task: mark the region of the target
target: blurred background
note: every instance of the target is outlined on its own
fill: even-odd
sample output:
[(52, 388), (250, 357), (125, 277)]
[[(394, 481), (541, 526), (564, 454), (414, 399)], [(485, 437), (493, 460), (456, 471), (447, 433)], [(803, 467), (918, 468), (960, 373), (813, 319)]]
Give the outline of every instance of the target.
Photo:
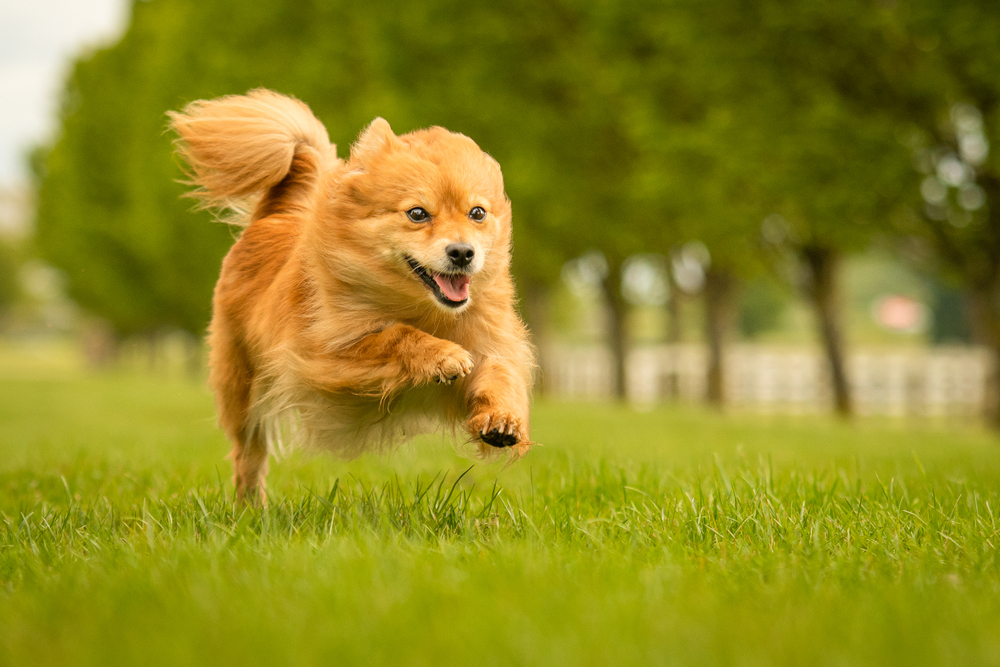
[(164, 114), (191, 101), (266, 87), (303, 99), (327, 126), (343, 157), (359, 130), (377, 115), (389, 120), (397, 134), (435, 124), (470, 135), (502, 164), (515, 218), (514, 276), (540, 355), (539, 393), (554, 399), (620, 400), (641, 408), (673, 401), (700, 402), (732, 410), (889, 415), (1000, 422), (996, 356), (1000, 348), (1000, 158), (1000, 10), (985, 0), (548, 1), (489, 3), (450, 0), (402, 2), (179, 0), (4, 0), (0, 9), (0, 362), (15, 367), (24, 357), (103, 368), (134, 367), (204, 379), (203, 342), (214, 280), (235, 232), (186, 201)]

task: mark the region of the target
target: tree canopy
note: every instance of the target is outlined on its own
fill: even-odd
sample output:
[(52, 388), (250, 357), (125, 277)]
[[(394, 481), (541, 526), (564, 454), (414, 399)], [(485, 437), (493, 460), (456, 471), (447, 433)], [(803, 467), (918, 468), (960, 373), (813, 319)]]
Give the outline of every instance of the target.
[[(44, 161), (39, 185), (38, 243), (44, 257), (67, 272), (72, 297), (125, 334), (171, 325), (200, 333), (209, 315), (210, 291), (233, 233), (184, 199), (163, 113), (190, 101), (268, 87), (307, 101), (342, 151), (374, 116), (385, 116), (397, 132), (438, 124), (471, 136), (502, 164), (515, 213), (515, 276), (523, 287), (555, 281), (563, 262), (592, 248), (601, 249), (614, 274), (630, 254), (666, 251), (695, 238), (709, 246), (714, 266), (746, 279), (767, 266), (767, 243), (784, 243), (807, 264), (806, 250), (841, 253), (863, 248), (875, 235), (919, 236), (961, 278), (986, 283), (998, 272), (989, 267), (973, 275), (961, 267), (988, 265), (999, 254), (987, 203), (994, 195), (995, 152), (976, 164), (964, 159), (976, 127), (987, 147), (997, 130), (999, 68), (994, 45), (1000, 26), (987, 3), (975, 0), (874, 3), (862, 0), (457, 2), (135, 1), (128, 31), (116, 45), (80, 57), (65, 87), (60, 134)], [(956, 186), (940, 182), (949, 154), (971, 169)], [(942, 183), (952, 203), (946, 210), (928, 177)], [(938, 202), (919, 203), (920, 182)]]

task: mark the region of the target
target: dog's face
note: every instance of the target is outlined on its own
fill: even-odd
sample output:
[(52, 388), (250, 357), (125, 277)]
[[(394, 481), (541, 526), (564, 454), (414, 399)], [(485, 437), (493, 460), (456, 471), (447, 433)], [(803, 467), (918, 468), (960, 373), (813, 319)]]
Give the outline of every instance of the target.
[(504, 192), (500, 166), (467, 137), (436, 127), (396, 137), (386, 122), (377, 118), (357, 141), (339, 183), (336, 207), (340, 220), (349, 220), (349, 243), (367, 257), (353, 257), (369, 263), (356, 277), (377, 293), (389, 289), (405, 300), (422, 302), (452, 313), (462, 312), (476, 296), (477, 286), (509, 265), (510, 225), (510, 204)]

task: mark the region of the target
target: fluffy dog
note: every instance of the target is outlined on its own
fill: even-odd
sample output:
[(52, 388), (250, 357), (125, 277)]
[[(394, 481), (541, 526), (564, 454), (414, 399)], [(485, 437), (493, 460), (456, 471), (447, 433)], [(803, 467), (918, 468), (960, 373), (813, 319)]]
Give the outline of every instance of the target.
[(246, 227), (225, 258), (214, 295), (209, 337), (210, 384), (215, 393), (220, 423), (233, 444), (234, 480), (240, 499), (263, 502), (269, 452), (288, 442), (322, 446), (346, 457), (385, 447), (415, 433), (462, 424), (484, 454), (505, 447), (522, 456), (529, 449), (529, 399), (534, 359), (524, 325), (514, 310), (514, 291), (510, 275), (511, 212), (498, 163), (467, 137), (436, 127), (396, 136), (386, 121), (377, 117), (360, 135), (346, 160), (339, 159), (324, 127), (302, 102), (267, 90), (194, 103), (170, 115), (179, 153), (189, 166), (194, 193), (208, 207), (236, 210), (235, 223)]

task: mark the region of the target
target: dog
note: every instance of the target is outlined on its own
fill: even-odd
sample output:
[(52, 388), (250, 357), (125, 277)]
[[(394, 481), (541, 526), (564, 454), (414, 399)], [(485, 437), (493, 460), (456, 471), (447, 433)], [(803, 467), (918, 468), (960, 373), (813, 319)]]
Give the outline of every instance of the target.
[(202, 207), (233, 211), (230, 221), (244, 228), (225, 258), (215, 290), (209, 334), (209, 383), (215, 395), (220, 425), (230, 439), (237, 497), (246, 502), (264, 503), (269, 454), (288, 445), (322, 447), (347, 458), (386, 448), (415, 434), (462, 425), (483, 456), (507, 447), (519, 458), (529, 450), (529, 405), (534, 359), (526, 328), (515, 310), (515, 292), (510, 274), (511, 212), (499, 164), (468, 137), (437, 126), (396, 136), (386, 120), (377, 117), (359, 136), (346, 159), (339, 158), (324, 126), (303, 102), (262, 88), (243, 95), (196, 101), (169, 115), (176, 146)]

